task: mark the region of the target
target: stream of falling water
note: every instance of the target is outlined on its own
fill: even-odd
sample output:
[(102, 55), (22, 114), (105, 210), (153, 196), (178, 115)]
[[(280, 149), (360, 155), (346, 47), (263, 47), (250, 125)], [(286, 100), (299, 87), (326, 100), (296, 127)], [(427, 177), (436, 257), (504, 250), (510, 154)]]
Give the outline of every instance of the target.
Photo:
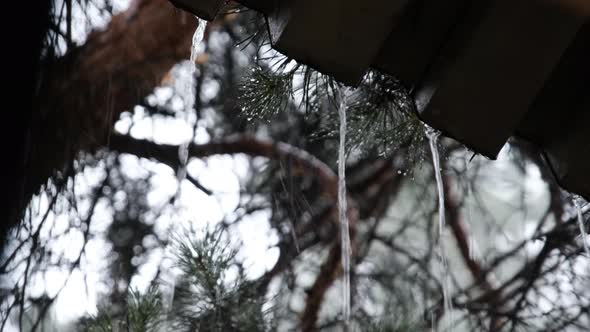
[(338, 199), (339, 219), (341, 234), (341, 255), (343, 274), (343, 284), (342, 288), (343, 296), (342, 309), (345, 328), (349, 325), (351, 312), (350, 295), (350, 264), (351, 248), (349, 230), (349, 223), (347, 213), (347, 204), (346, 181), (345, 173), (346, 155), (346, 132), (347, 128), (346, 121), (346, 108), (348, 89), (343, 87), (339, 91), (340, 102), (338, 110), (340, 122), (339, 137), (338, 168)]
[(582, 212), (582, 198), (576, 195), (571, 198), (576, 209), (578, 225), (579, 225), (581, 235), (584, 249), (587, 256), (590, 260), (590, 250), (587, 238), (588, 234), (586, 233), (585, 228)]
[[(175, 84), (175, 88), (184, 101), (184, 113), (187, 124), (190, 124), (190, 116), (193, 110), (195, 102), (195, 80), (196, 66), (195, 62), (198, 55), (198, 48), (204, 37), (207, 21), (197, 18), (197, 26), (192, 38), (189, 69), (187, 75), (179, 77), (180, 83)], [(178, 149), (179, 165), (177, 173), (178, 186), (174, 198), (178, 199), (181, 188), (181, 182), (187, 177), (187, 167), (189, 156), (189, 148), (191, 143), (194, 139), (194, 131), (191, 136), (187, 141), (180, 144)], [(171, 291), (167, 305), (171, 307), (174, 297), (174, 281), (171, 281)]]
[(434, 172), (437, 186), (438, 200), (438, 213), (439, 217), (438, 222), (438, 238), (437, 240), (442, 278), (443, 301), (446, 314), (449, 313), (451, 319), (450, 323), (451, 331), (454, 324), (453, 314), (452, 312), (453, 308), (450, 296), (450, 285), (448, 265), (448, 257), (444, 243), (445, 211), (445, 203), (443, 181), (441, 172), (440, 159), (438, 147), (438, 139), (441, 133), (432, 128), (427, 126), (426, 131), (432, 155)]
[[(205, 30), (207, 25), (207, 21), (197, 18), (197, 27), (193, 35), (191, 48), (189, 68), (187, 76), (182, 84), (183, 86), (181, 93), (184, 100), (184, 110), (187, 123), (190, 123), (190, 116), (195, 104), (195, 80), (196, 66), (195, 62), (198, 55), (198, 48), (204, 37)], [(180, 165), (177, 174), (177, 178), (180, 186), (180, 182), (186, 178), (187, 172), (187, 166), (189, 154), (189, 147), (194, 138), (194, 132), (190, 139), (183, 143), (179, 147), (178, 154)]]
[[(472, 195), (472, 183), (467, 183), (466, 188), (466, 192), (465, 197), (466, 203), (465, 207), (466, 211), (466, 217), (468, 228), (468, 256), (470, 260), (475, 261), (479, 260), (479, 248), (478, 248), (475, 234), (472, 223), (473, 221), (471, 204), (467, 201)], [(468, 171), (469, 163), (465, 157), (464, 162), (464, 169), (468, 177)]]

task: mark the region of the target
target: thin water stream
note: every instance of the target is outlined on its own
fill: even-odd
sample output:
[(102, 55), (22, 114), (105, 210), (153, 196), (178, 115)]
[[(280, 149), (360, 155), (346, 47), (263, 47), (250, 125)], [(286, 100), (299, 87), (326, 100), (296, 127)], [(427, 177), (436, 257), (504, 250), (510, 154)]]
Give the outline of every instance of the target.
[(576, 210), (577, 215), (577, 219), (580, 230), (580, 236), (581, 234), (584, 249), (587, 256), (590, 260), (590, 247), (588, 243), (588, 235), (585, 230), (585, 228), (582, 211), (582, 198), (577, 195), (573, 197), (573, 203)]
[[(183, 88), (179, 91), (183, 98), (184, 102), (184, 111), (187, 122), (190, 122), (190, 115), (194, 108), (195, 100), (195, 80), (196, 66), (195, 62), (197, 58), (199, 45), (203, 42), (205, 30), (207, 25), (207, 21), (201, 19), (197, 19), (197, 27), (192, 38), (192, 42), (189, 67), (187, 77), (183, 83)], [(194, 132), (190, 139), (183, 143), (179, 147), (178, 154), (180, 166), (177, 173), (177, 177), (179, 184), (186, 178), (187, 172), (187, 165), (189, 157), (189, 147), (194, 138)]]
[(350, 269), (351, 249), (349, 229), (349, 223), (347, 213), (347, 204), (346, 181), (345, 169), (346, 161), (346, 133), (347, 129), (346, 118), (346, 109), (348, 89), (343, 87), (339, 89), (340, 101), (338, 109), (340, 123), (339, 136), (338, 169), (338, 201), (339, 219), (341, 234), (341, 254), (343, 273), (343, 282), (342, 291), (343, 293), (342, 310), (345, 327), (349, 326), (351, 312), (350, 297)]
[(450, 290), (451, 286), (448, 265), (448, 256), (444, 241), (444, 228), (446, 223), (445, 216), (445, 200), (443, 182), (440, 163), (440, 159), (438, 147), (438, 139), (441, 133), (432, 128), (428, 127), (426, 129), (426, 134), (429, 140), (430, 149), (432, 154), (434, 172), (437, 186), (438, 202), (438, 230), (437, 247), (439, 258), (441, 273), (441, 279), (443, 295), (443, 301), (445, 312), (450, 314), (451, 320), (450, 325), (452, 331), (452, 326), (454, 325), (453, 312)]

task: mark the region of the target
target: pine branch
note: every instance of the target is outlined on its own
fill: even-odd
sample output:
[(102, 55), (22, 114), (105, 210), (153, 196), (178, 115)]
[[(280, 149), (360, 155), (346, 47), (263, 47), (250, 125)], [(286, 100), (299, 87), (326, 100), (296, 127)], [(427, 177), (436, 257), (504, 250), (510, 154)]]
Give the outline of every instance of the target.
[(192, 233), (187, 233), (177, 238), (175, 242), (177, 249), (177, 263), (182, 273), (176, 286), (174, 295), (172, 317), (174, 328), (183, 331), (266, 331), (267, 318), (262, 309), (264, 302), (263, 294), (256, 293), (256, 284), (247, 280), (242, 268), (238, 268), (237, 276), (230, 276), (231, 269), (240, 265), (236, 258), (237, 250), (231, 247), (230, 242), (224, 238), (223, 228), (217, 228), (212, 231), (206, 230), (202, 236)]
[(87, 332), (113, 332), (118, 331), (141, 332), (159, 332), (163, 322), (163, 306), (160, 291), (154, 286), (149, 288), (147, 292), (143, 294), (136, 290), (130, 290), (128, 294), (126, 302), (127, 306), (124, 317), (115, 317), (109, 312), (108, 308), (101, 308), (96, 316), (82, 319), (79, 324), (82, 331)]
[(292, 90), (293, 72), (287, 73), (276, 73), (269, 70), (266, 70), (261, 67), (254, 67), (241, 83), (238, 101), (248, 120), (259, 119), (269, 121), (272, 117), (285, 110), (293, 93)]

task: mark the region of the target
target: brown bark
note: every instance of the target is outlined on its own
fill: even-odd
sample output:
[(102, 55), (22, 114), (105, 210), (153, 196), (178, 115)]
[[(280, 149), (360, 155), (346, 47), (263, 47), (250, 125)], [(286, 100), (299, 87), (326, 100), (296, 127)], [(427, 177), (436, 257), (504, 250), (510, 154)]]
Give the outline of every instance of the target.
[[(45, 66), (40, 89), (39, 109), (34, 116), (32, 128), (32, 142), (26, 166), (23, 205), (27, 204), (31, 196), (52, 176), (69, 172), (69, 165), (80, 150), (91, 150), (98, 146), (107, 144), (112, 126), (122, 111), (130, 110), (159, 84), (174, 64), (189, 57), (191, 40), (196, 24), (195, 18), (178, 10), (166, 0), (134, 0), (127, 11), (114, 17), (104, 30), (91, 33), (85, 44), (69, 51), (65, 56)], [(15, 207), (21, 211), (25, 206)]]
[[(220, 154), (236, 154), (241, 153), (253, 156), (260, 156), (275, 160), (289, 160), (295, 168), (316, 178), (321, 186), (324, 195), (333, 201), (337, 201), (338, 178), (329, 166), (306, 151), (285, 143), (268, 141), (245, 135), (237, 135), (223, 140), (204, 144), (193, 144), (189, 146), (189, 156), (195, 158), (203, 158)], [(108, 148), (113, 151), (132, 154), (145, 158), (153, 158), (175, 169), (179, 166), (178, 151), (178, 145), (158, 144), (147, 140), (135, 139), (127, 135), (112, 134)], [(356, 209), (354, 203), (350, 209)]]

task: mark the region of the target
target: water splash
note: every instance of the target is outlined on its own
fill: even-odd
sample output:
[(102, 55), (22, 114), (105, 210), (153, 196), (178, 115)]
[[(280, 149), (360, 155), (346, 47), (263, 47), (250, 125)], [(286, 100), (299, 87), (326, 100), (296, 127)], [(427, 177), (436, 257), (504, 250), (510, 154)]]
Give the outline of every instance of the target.
[(434, 171), (437, 186), (438, 202), (438, 230), (437, 247), (439, 258), (442, 277), (442, 282), (443, 300), (445, 311), (449, 313), (451, 317), (451, 329), (454, 324), (453, 314), (452, 312), (453, 308), (450, 293), (451, 284), (450, 283), (447, 254), (445, 245), (444, 244), (444, 228), (446, 223), (445, 216), (445, 202), (443, 182), (441, 171), (439, 151), (438, 148), (438, 139), (441, 133), (432, 128), (427, 126), (426, 129), (426, 135), (429, 139), (429, 143), (432, 156)]
[[(301, 253), (300, 252), (300, 247), (299, 240), (297, 235), (296, 228), (291, 218), (288, 218), (288, 224), (291, 235), (297, 254)], [(287, 193), (291, 193), (290, 203), (290, 207), (293, 213), (295, 213), (296, 209), (294, 204), (292, 192), (288, 189), (285, 183), (284, 183), (282, 174), (283, 173), (279, 173), (279, 179), (283, 189)], [(283, 164), (284, 163), (280, 162), (281, 172), (282, 172), (283, 168)], [(289, 170), (289, 176), (293, 176)], [(276, 204), (276, 202), (273, 198), (273, 204)], [(292, 188), (292, 184), (290, 184), (289, 188)]]
[[(471, 204), (468, 203), (467, 200), (472, 194), (472, 184), (467, 182), (466, 189), (466, 193), (465, 197), (466, 203), (466, 212), (467, 216), (466, 217), (468, 228), (467, 230), (468, 234), (468, 256), (470, 260), (474, 261), (478, 261), (480, 257), (479, 256), (479, 249), (477, 245), (477, 242), (475, 234), (472, 228), (472, 221), (473, 221)], [(467, 173), (468, 167), (469, 169), (469, 164), (466, 158), (464, 160), (464, 169)]]
[[(196, 66), (195, 62), (197, 58), (199, 45), (203, 42), (205, 30), (208, 22), (197, 18), (197, 27), (193, 35), (192, 40), (191, 51), (189, 60), (190, 60), (187, 76), (183, 81), (183, 88), (181, 88), (181, 92), (184, 102), (184, 111), (187, 123), (190, 123), (190, 115), (194, 108), (195, 100), (195, 80)], [(190, 144), (194, 138), (194, 132), (193, 137), (179, 146), (178, 155), (180, 165), (177, 174), (177, 178), (179, 183), (186, 178)]]
[(480, 257), (479, 254), (479, 249), (477, 246), (477, 242), (474, 235), (470, 233), (469, 236), (469, 248), (468, 256), (469, 254), (469, 259), (473, 261), (478, 261)]
[(435, 322), (434, 311), (431, 311), (430, 314), (431, 318), (430, 316), (431, 324), (431, 332), (436, 332), (436, 327)]
[(588, 242), (588, 238), (587, 240), (588, 235), (585, 230), (585, 227), (582, 212), (582, 199), (580, 196), (574, 195), (572, 199), (575, 209), (576, 209), (578, 225), (579, 225), (580, 231), (585, 252), (588, 258), (590, 258), (590, 248)]
[(339, 219), (341, 234), (341, 254), (343, 273), (343, 308), (342, 308), (345, 327), (349, 325), (351, 312), (350, 295), (350, 269), (351, 249), (349, 229), (349, 223), (347, 215), (347, 205), (346, 182), (345, 172), (346, 156), (346, 132), (347, 128), (346, 121), (346, 109), (348, 90), (347, 88), (340, 88), (339, 91), (340, 102), (338, 110), (340, 120), (339, 141), (338, 164), (338, 197)]
[[(473, 221), (470, 204), (466, 203), (467, 218), (467, 222), (468, 228), (467, 226), (468, 246), (468, 256), (471, 261), (480, 261), (480, 250), (477, 244), (477, 241), (475, 233), (472, 228), (472, 221)], [(471, 192), (471, 186), (469, 183), (467, 186), (467, 191), (466, 196), (470, 198)]]

